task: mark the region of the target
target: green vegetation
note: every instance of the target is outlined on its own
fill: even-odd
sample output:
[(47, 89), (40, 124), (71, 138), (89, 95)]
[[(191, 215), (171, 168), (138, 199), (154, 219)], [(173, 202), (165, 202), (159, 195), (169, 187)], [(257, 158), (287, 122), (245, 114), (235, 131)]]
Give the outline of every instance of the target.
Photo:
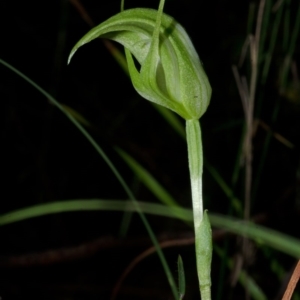
[[(78, 84), (63, 84), (71, 96), (68, 100), (61, 96), (59, 77), (62, 73), (62, 62), (71, 48), (65, 47), (66, 12), (68, 8), (62, 4), (52, 85), (46, 92), (37, 78), (31, 79), (0, 58), (3, 75), (2, 90), (6, 108), (5, 145), (16, 164), (4, 168), (7, 180), (14, 182), (15, 188), (3, 193), (9, 197), (3, 204), (0, 217), (1, 232), (3, 236), (3, 262), (16, 255), (69, 246), (60, 242), (61, 224), (70, 224), (70, 230), (79, 240), (87, 242), (88, 222), (96, 222), (92, 226), (93, 237), (104, 235), (111, 230), (116, 236), (119, 231), (124, 239), (131, 238), (139, 239), (140, 226), (134, 215), (138, 213), (162, 264), (162, 270), (155, 270), (155, 277), (165, 274), (174, 299), (198, 299), (196, 284), (192, 275), (197, 269), (202, 299), (240, 299), (244, 293), (254, 299), (267, 299), (275, 297), (274, 287), (270, 289), (265, 279), (269, 276), (273, 286), (278, 286), (295, 261), (300, 259), (300, 240), (293, 237), (298, 233), (299, 204), (295, 201), (296, 179), (299, 174), (297, 134), (299, 123), (300, 92), (296, 56), (299, 51), (300, 5), (292, 0), (281, 1), (261, 0), (259, 4), (250, 3), (248, 23), (240, 27), (249, 31), (244, 43), (227, 40), (237, 46), (232, 51), (233, 61), (237, 61), (237, 53), (241, 53), (239, 63), (232, 66), (233, 76), (225, 78), (220, 66), (215, 67), (209, 54), (201, 55), (213, 87), (213, 97), (209, 111), (203, 116), (210, 101), (211, 89), (195, 49), (185, 31), (173, 18), (163, 14), (164, 1), (160, 2), (159, 10), (137, 9), (125, 10), (91, 30), (72, 50), (71, 57), (80, 46), (100, 37), (111, 39), (125, 45), (125, 57), (118, 47), (105, 40), (104, 44), (111, 53), (96, 55), (92, 50), (100, 45), (93, 43), (79, 50), (68, 69)], [(190, 230), (194, 226), (196, 254), (183, 248), (174, 248), (178, 262), (178, 281), (177, 285), (175, 263), (159, 237), (160, 232)], [(35, 166), (24, 166), (24, 148), (33, 149), (26, 140), (32, 132), (42, 137)], [(211, 51), (206, 34), (192, 35), (197, 51)], [(130, 85), (123, 71), (130, 77), (134, 87), (139, 94), (150, 101), (163, 118), (159, 117), (153, 109), (124, 87)], [(29, 99), (32, 92), (30, 85), (40, 92), (52, 105), (48, 105), (45, 112), (39, 106), (44, 100)], [(14, 227), (20, 238), (12, 243), (28, 245), (15, 252), (5, 236), (15, 236)], [(145, 285), (163, 298), (170, 298), (148, 277)], [(98, 74), (85, 74), (78, 69), (95, 63)], [(52, 107), (58, 108), (82, 134), (76, 133)], [(93, 22), (78, 1), (73, 4), (89, 24)], [(46, 236), (45, 220), (50, 220), (51, 225), (49, 245), (40, 236)], [(26, 134), (14, 134), (12, 129), (18, 121), (22, 123)], [(112, 299), (123, 296), (120, 284), (112, 292)], [(10, 102), (19, 92), (26, 93), (26, 100)], [(116, 59), (109, 62), (112, 72), (101, 64), (110, 57)], [(22, 289), (10, 290), (8, 284), (3, 295), (11, 295)], [(76, 104), (76, 91), (85, 102), (81, 105)], [(164, 10), (168, 11), (176, 1), (167, 1)], [(13, 79), (18, 89), (9, 88), (8, 81)], [(140, 277), (152, 271), (151, 265), (140, 273)], [(159, 298), (146, 292), (140, 298)], [(113, 77), (111, 92), (104, 90)], [(79, 294), (74, 293), (67, 299), (81, 299)], [(114, 264), (108, 253), (104, 253), (106, 261)], [(115, 98), (114, 93), (118, 90), (123, 92), (119, 99)], [(191, 193), (188, 186), (188, 166), (190, 171)], [(36, 181), (32, 179), (32, 170), (37, 170)], [(211, 274), (212, 237), (214, 251)], [(181, 120), (173, 111), (186, 121), (186, 131)], [(188, 156), (182, 139), (187, 139)], [(59, 129), (52, 136), (53, 124)], [(216, 230), (211, 237), (210, 223)], [(235, 235), (239, 236), (240, 242), (236, 247)], [(96, 292), (96, 297), (109, 297), (105, 295)], [(89, 143), (101, 157), (96, 157)], [(72, 224), (73, 214), (79, 220)], [(300, 298), (295, 291), (293, 300)], [(23, 78), (27, 85), (15, 78)], [(39, 139), (31, 137), (33, 144)], [(37, 237), (29, 243), (31, 235)], [(166, 281), (162, 289), (168, 290)], [(230, 278), (231, 288), (226, 284)], [(237, 281), (243, 289), (236, 287)], [(23, 113), (24, 120), (18, 120)], [(90, 143), (83, 142), (83, 136)]]

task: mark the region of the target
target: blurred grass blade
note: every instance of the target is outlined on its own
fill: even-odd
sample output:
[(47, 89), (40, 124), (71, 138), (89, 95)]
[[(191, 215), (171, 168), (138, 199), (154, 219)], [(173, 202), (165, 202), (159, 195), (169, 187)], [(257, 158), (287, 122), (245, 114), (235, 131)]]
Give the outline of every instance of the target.
[(276, 16), (273, 24), (270, 41), (268, 52), (266, 54), (265, 61), (262, 69), (261, 84), (265, 86), (268, 76), (273, 55), (277, 38), (279, 26), (282, 18), (283, 6), (285, 5), (281, 5), (279, 9), (276, 13)]
[(283, 26), (283, 34), (281, 43), (283, 52), (287, 52), (288, 47), (288, 43), (290, 36), (291, 29), (290, 28), (290, 13), (291, 15), (290, 9), (291, 1), (287, 0), (289, 1), (285, 1), (285, 5), (281, 5), (286, 7), (284, 15)]
[(298, 8), (297, 13), (295, 19), (295, 23), (292, 31), (290, 45), (289, 43), (288, 54), (290, 56), (292, 56), (295, 51), (295, 47), (297, 42), (297, 39), (299, 39), (300, 21), (300, 5), (298, 5)]
[[(248, 275), (246, 273), (244, 270), (241, 270), (240, 273), (238, 280), (242, 286), (246, 287), (249, 292), (251, 299), (258, 300), (266, 300), (268, 299), (261, 289), (252, 278)], [(232, 259), (228, 259), (228, 257), (224, 251), (219, 247), (216, 245), (214, 245), (214, 250), (225, 262), (228, 268), (232, 269), (234, 266)]]
[(133, 158), (123, 150), (119, 149), (121, 148), (115, 148), (118, 153), (132, 170), (145, 186), (164, 204), (165, 204), (169, 206), (179, 206), (175, 199), (171, 196), (149, 172), (144, 168)]
[[(287, 86), (288, 72), (290, 68), (291, 60), (295, 50), (296, 43), (299, 38), (300, 22), (300, 5), (298, 5), (298, 8), (295, 20), (295, 22), (291, 35), (290, 43), (288, 47), (287, 53), (283, 63), (279, 85), (280, 83), (280, 94), (283, 94)], [(290, 14), (289, 9), (288, 7), (288, 15)]]
[[(1, 215), (0, 216), (0, 226), (2, 226), (29, 219), (42, 216), (66, 212), (83, 211), (122, 211), (137, 212), (137, 208), (131, 201), (119, 200), (82, 199), (76, 200), (60, 201), (36, 205), (17, 210)], [(139, 202), (139, 209), (144, 213), (166, 217), (179, 218), (185, 221), (193, 221), (192, 210), (179, 207), (169, 207), (164, 205), (144, 202)]]
[(119, 65), (124, 72), (125, 74), (129, 76), (129, 72), (126, 59), (124, 55), (118, 48), (114, 46), (112, 42), (108, 40), (103, 40), (103, 42), (106, 47), (115, 60)]
[(223, 179), (216, 169), (212, 166), (210, 164), (206, 159), (204, 162), (204, 165), (218, 184), (221, 189), (222, 189), (226, 196), (230, 199), (231, 203), (235, 210), (239, 215), (242, 215), (242, 210), (241, 201), (237, 198), (234, 195), (233, 191), (227, 184)]
[(149, 235), (152, 242), (155, 247), (160, 260), (172, 291), (175, 298), (177, 295), (177, 288), (172, 274), (165, 258), (154, 233), (151, 228), (151, 227), (142, 211), (140, 209), (139, 205), (130, 189), (121, 175), (105, 153), (92, 137), (73, 116), (69, 112), (65, 110), (63, 106), (57, 101), (48, 93), (33, 81), (24, 74), (12, 66), (1, 59), (0, 58), (0, 63), (9, 69), (14, 72), (30, 84), (42, 94), (68, 118), (86, 138), (110, 168), (112, 172), (115, 176), (125, 191), (132, 202), (142, 221)]
[(178, 279), (179, 287), (178, 285), (179, 293), (179, 300), (182, 300), (184, 297), (186, 288), (185, 279), (185, 275), (183, 262), (181, 257), (179, 254), (178, 259)]
[[(282, 17), (283, 9), (285, 5), (287, 6), (283, 22), (283, 39), (281, 42), (283, 49), (287, 52), (283, 63), (281, 71), (279, 75), (279, 86), (280, 94), (283, 95), (285, 91), (287, 86), (288, 72), (290, 68), (291, 59), (294, 53), (297, 40), (299, 38), (300, 20), (300, 6), (299, 4), (295, 20), (295, 24), (291, 36), (290, 43), (288, 46), (288, 38), (290, 33), (290, 29), (289, 25), (290, 21), (290, 7), (289, 9), (290, 2), (285, 2), (287, 3), (281, 5), (276, 13), (276, 17), (274, 22), (269, 49), (263, 70), (262, 77), (262, 84), (265, 84), (268, 77), (272, 57), (275, 47), (275, 43), (278, 35), (279, 27)], [(272, 137), (272, 132), (268, 132), (267, 136), (264, 142), (262, 154), (261, 153), (256, 174), (254, 177), (254, 182), (252, 191), (253, 203), (254, 204), (261, 180), (266, 159), (270, 145)], [(271, 118), (271, 124), (274, 124), (277, 118), (280, 111), (280, 106), (281, 102), (279, 98), (274, 105), (273, 112)]]
[(265, 6), (264, 13), (261, 26), (261, 36), (259, 46), (259, 50), (258, 54), (259, 64), (261, 63), (264, 58), (265, 41), (266, 41), (267, 32), (269, 28), (269, 22), (270, 18), (272, 1), (271, 0), (267, 0)]
[(250, 2), (249, 6), (249, 10), (247, 20), (247, 35), (248, 35), (252, 32), (255, 22), (255, 16), (256, 6), (258, 5), (254, 4), (256, 3)]
[[(139, 208), (132, 201), (116, 200), (86, 200), (70, 200), (37, 205), (14, 211), (6, 214), (0, 215), (0, 226), (1, 226), (35, 217), (57, 213), (76, 211), (93, 211), (97, 210), (132, 211), (152, 214), (160, 216), (177, 218), (186, 221), (192, 221), (193, 217), (192, 210), (178, 207), (170, 207), (163, 205), (143, 202), (139, 202)], [(261, 245), (263, 244), (285, 253), (299, 259), (300, 257), (300, 240), (274, 230), (266, 228), (262, 226), (221, 215), (210, 213), (210, 220), (212, 226), (223, 229), (229, 232), (248, 237)]]
[(186, 137), (185, 128), (183, 124), (179, 118), (174, 112), (167, 109), (159, 105), (157, 105), (153, 103), (153, 105), (155, 108), (163, 117), (171, 126), (181, 137), (185, 139)]
[(262, 245), (263, 244), (290, 255), (298, 259), (300, 258), (300, 240), (271, 229), (258, 225), (251, 223), (247, 223), (243, 221), (239, 221), (236, 219), (221, 215), (214, 214), (210, 214), (210, 220), (212, 225), (219, 228), (222, 228), (228, 231), (254, 240), (257, 244)]
[(66, 111), (75, 119), (81, 124), (87, 127), (91, 127), (91, 123), (80, 113), (74, 109), (64, 104), (61, 104), (61, 105), (64, 109)]

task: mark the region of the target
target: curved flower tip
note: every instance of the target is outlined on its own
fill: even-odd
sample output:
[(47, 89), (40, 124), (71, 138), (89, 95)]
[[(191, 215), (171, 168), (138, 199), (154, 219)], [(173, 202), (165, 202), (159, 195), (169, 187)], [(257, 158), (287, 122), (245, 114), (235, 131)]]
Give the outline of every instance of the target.
[[(88, 33), (74, 46), (69, 57), (69, 61), (79, 47), (98, 37), (110, 39), (120, 43), (124, 46), (131, 79), (134, 86), (138, 93), (148, 100), (166, 107), (176, 112), (185, 119), (199, 119), (205, 112), (209, 104), (211, 96), (211, 87), (203, 67), (191, 41), (183, 27), (173, 18), (159, 11), (148, 9), (137, 8), (124, 11), (110, 18), (93, 29)], [(141, 66), (138, 71), (132, 56), (134, 56)]]

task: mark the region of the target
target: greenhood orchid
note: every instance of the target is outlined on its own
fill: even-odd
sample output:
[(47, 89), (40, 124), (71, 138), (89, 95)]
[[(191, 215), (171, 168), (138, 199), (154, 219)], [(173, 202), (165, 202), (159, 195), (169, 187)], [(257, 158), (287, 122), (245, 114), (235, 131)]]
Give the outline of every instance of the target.
[[(191, 41), (183, 27), (173, 18), (165, 14), (162, 15), (160, 24), (157, 24), (158, 14), (157, 10), (137, 8), (123, 11), (114, 16), (97, 26), (85, 35), (74, 47), (70, 55), (69, 61), (78, 48), (96, 38), (105, 38), (113, 40), (120, 43), (125, 47), (127, 60), (131, 79), (134, 86), (138, 93), (143, 97), (148, 100), (166, 107), (177, 113), (186, 120), (191, 119), (199, 119), (205, 112), (210, 100), (211, 94), (211, 88), (207, 77), (197, 54)], [(140, 71), (136, 67), (132, 55), (133, 55), (140, 65)]]
[[(209, 104), (211, 95), (211, 88), (199, 58), (190, 39), (182, 26), (173, 18), (163, 13), (164, 0), (160, 0), (158, 11), (150, 9), (140, 8), (125, 10), (110, 18), (90, 31), (75, 45), (70, 54), (69, 61), (79, 47), (97, 38), (104, 38), (114, 40), (124, 46), (130, 77), (134, 87), (141, 96), (150, 101), (163, 106), (175, 112), (186, 120), (186, 129), (194, 218), (197, 269), (202, 300), (211, 300), (210, 290), (211, 284), (210, 273), (212, 253), (211, 232), (210, 223), (207, 214), (203, 209), (202, 188), (202, 181), (203, 161), (201, 133), (199, 119), (205, 112)], [(135, 59), (141, 65), (137, 69)]]

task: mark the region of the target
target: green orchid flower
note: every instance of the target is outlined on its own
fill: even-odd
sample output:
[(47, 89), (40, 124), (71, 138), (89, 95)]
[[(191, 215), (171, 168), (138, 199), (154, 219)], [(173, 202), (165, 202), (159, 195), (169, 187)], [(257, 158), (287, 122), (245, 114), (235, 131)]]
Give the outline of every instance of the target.
[[(114, 16), (97, 26), (85, 35), (74, 47), (70, 53), (69, 61), (78, 48), (96, 38), (105, 38), (113, 40), (123, 45), (126, 50), (126, 54), (130, 75), (133, 85), (138, 93), (143, 97), (148, 100), (168, 108), (175, 112), (185, 119), (199, 119), (205, 112), (209, 103), (211, 95), (211, 89), (210, 85), (199, 58), (190, 39), (182, 26), (173, 18), (159, 11), (148, 9), (137, 8), (123, 11)], [(141, 66), (139, 71), (135, 65), (132, 54)], [(161, 18), (157, 15), (161, 13)]]

